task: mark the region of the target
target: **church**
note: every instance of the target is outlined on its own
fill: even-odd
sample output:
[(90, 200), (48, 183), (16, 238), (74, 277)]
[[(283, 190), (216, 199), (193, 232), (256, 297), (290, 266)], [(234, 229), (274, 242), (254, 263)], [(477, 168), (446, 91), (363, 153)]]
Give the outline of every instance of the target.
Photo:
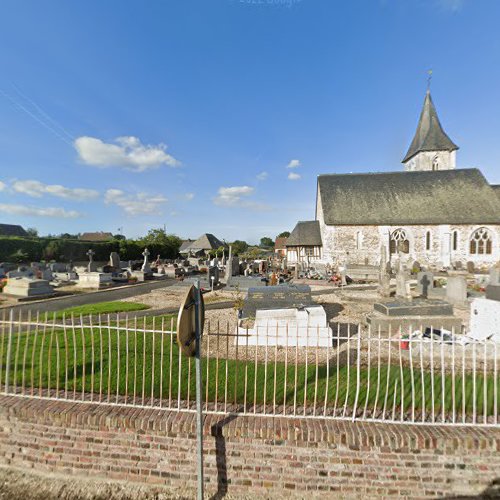
[(302, 265), (351, 263), (378, 265), (383, 245), (389, 256), (402, 255), (408, 262), (417, 261), (423, 265), (434, 267), (460, 267), (471, 261), (477, 267), (490, 266), (500, 259), (500, 185), (490, 185), (478, 169), (456, 169), (456, 159), (458, 147), (446, 134), (440, 122), (429, 89), (426, 94), (415, 135), (403, 160), (404, 170), (396, 172), (318, 175), (315, 220), (298, 222), (287, 241), (287, 263), (293, 265), (298, 263)]

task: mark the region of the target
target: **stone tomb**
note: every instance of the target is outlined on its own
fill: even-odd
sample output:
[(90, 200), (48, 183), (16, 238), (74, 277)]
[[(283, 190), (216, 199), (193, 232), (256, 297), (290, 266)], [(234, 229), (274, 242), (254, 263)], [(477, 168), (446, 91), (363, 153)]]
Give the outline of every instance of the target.
[(470, 329), (469, 336), (477, 340), (483, 340), (490, 339), (500, 344), (500, 303), (499, 301), (486, 298), (474, 298), (471, 304), (470, 315)]
[(312, 300), (310, 287), (306, 285), (277, 285), (279, 286), (265, 287), (249, 288), (244, 302), (243, 317), (255, 317), (257, 310), (272, 309), (282, 309), (295, 308), (303, 306), (312, 306), (316, 304)]
[(7, 285), (3, 288), (3, 293), (10, 295), (21, 297), (41, 297), (53, 295), (54, 291), (48, 280), (21, 278), (13, 278), (8, 280)]
[(276, 309), (260, 309), (256, 311), (254, 328), (250, 329), (239, 327), (237, 336), (234, 344), (241, 346), (257, 346), (310, 347), (327, 347), (332, 345), (332, 331), (328, 324), (325, 309), (321, 306), (315, 305), (307, 307)]
[(113, 283), (112, 278), (112, 274), (110, 273), (86, 272), (88, 273), (80, 273), (77, 285), (81, 288), (99, 289), (100, 288), (109, 285)]
[(366, 323), (372, 327), (372, 334), (378, 333), (379, 327), (381, 332), (385, 333), (390, 331), (395, 334), (401, 329), (407, 332), (409, 329), (416, 330), (424, 329), (428, 327), (432, 327), (437, 329), (444, 328), (449, 330), (453, 329), (455, 333), (461, 333), (461, 320), (453, 315), (453, 306), (447, 302), (442, 300), (433, 300), (418, 298), (410, 301), (402, 299), (391, 301), (375, 303), (373, 312), (366, 316)]

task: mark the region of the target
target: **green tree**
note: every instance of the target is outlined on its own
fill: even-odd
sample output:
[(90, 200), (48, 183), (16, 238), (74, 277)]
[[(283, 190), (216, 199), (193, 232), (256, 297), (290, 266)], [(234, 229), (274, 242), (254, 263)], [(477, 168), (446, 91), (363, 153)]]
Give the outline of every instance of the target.
[(260, 247), (265, 248), (270, 248), (274, 247), (274, 241), (269, 237), (264, 237), (260, 239)]
[(236, 240), (231, 244), (232, 246), (232, 253), (235, 255), (240, 255), (247, 251), (247, 250), (249, 246), (247, 242), (240, 240)]
[(27, 261), (28, 259), (28, 254), (20, 249), (11, 255), (9, 260), (11, 260), (16, 263), (22, 263)]
[(43, 255), (46, 260), (64, 260), (63, 250), (64, 248), (64, 240), (58, 240), (54, 239), (54, 240), (49, 241), (43, 252)]
[(286, 231), (282, 232), (276, 237), (281, 238), (287, 238), (289, 237), (291, 233), (289, 231)]
[(26, 231), (29, 237), (36, 238), (38, 237), (38, 231), (36, 228), (30, 227), (32, 228), (27, 228)]
[(149, 230), (146, 236), (138, 240), (138, 243), (148, 248), (153, 258), (155, 258), (158, 253), (163, 258), (172, 258), (176, 257), (179, 251), (182, 241), (180, 238), (172, 234), (167, 234), (165, 230), (161, 228), (157, 228)]

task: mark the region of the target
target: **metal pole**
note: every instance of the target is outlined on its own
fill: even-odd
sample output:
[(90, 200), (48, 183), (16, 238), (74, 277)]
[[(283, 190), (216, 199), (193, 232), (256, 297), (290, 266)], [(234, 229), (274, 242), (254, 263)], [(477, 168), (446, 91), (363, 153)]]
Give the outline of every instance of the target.
[(202, 402), (202, 385), (201, 362), (201, 334), (203, 326), (202, 323), (200, 280), (195, 280), (195, 312), (196, 334), (196, 350), (195, 357), (196, 379), (196, 399), (197, 421), (197, 458), (198, 480), (198, 500), (203, 500), (204, 495), (203, 492), (204, 488), (203, 473), (203, 425)]
[(12, 340), (14, 325), (13, 326), (14, 318), (14, 312), (11, 308), (9, 315), (9, 324), (8, 339), (6, 359), (5, 387), (5, 392), (8, 393), (9, 391), (9, 382), (10, 370), (11, 358), (12, 344)]

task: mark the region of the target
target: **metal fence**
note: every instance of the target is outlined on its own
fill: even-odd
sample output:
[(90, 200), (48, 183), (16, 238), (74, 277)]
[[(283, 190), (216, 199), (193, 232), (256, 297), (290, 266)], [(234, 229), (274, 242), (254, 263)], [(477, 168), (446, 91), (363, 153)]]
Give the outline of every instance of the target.
[[(499, 425), (499, 378), (497, 344), (491, 341), (464, 340), (460, 335), (442, 335), (442, 331), (376, 332), (360, 325), (335, 324), (327, 343), (319, 328), (300, 328), (296, 325), (270, 324), (255, 330), (238, 328), (236, 324), (216, 324), (206, 321), (202, 347), (203, 391), (204, 411), (212, 413), (234, 413), (292, 417), (297, 416), (426, 424)], [(177, 346), (174, 317), (93, 316), (88, 317), (36, 315), (14, 316), (0, 318), (0, 393), (29, 397), (195, 411), (195, 387), (194, 360), (183, 356)]]

